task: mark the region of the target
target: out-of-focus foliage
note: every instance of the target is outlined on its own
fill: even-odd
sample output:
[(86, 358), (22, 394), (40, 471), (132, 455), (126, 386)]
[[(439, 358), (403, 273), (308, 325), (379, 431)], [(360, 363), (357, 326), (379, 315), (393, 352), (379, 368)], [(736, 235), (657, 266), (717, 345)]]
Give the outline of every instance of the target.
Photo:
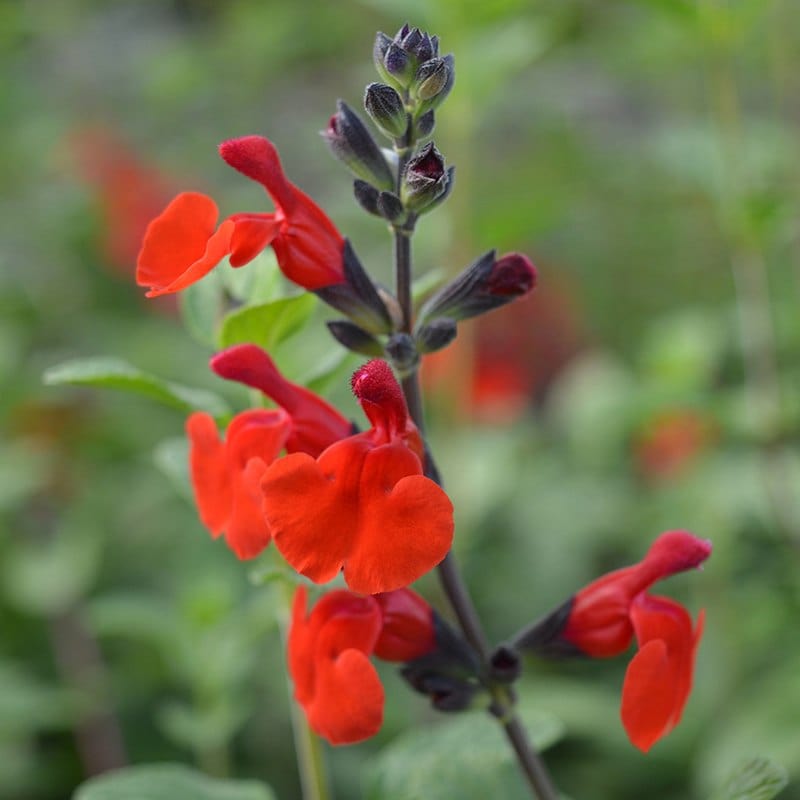
[[(668, 590), (708, 616), (694, 690), (680, 727), (645, 757), (629, 746), (617, 717), (624, 661), (526, 666), (523, 701), (563, 733), (547, 754), (560, 787), (572, 798), (703, 800), (719, 790), (742, 761), (763, 755), (786, 767), (790, 782), (780, 798), (800, 799), (800, 449), (800, 177), (797, 111), (800, 23), (791, 0), (472, 0), (279, 3), (251, 0), (120, 3), (83, 0), (23, 2), (0, 5), (0, 115), (4, 121), (0, 272), (0, 576), (0, 795), (11, 800), (61, 800), (91, 773), (129, 763), (181, 761), (213, 776), (261, 780), (285, 798), (299, 797), (274, 592), (257, 579), (271, 574), (270, 559), (249, 567), (207, 536), (186, 493), (182, 411), (216, 395), (214, 414), (246, 407), (248, 393), (213, 377), (205, 365), (216, 346), (253, 336), (278, 346), (277, 360), (292, 380), (310, 380), (355, 415), (345, 384), (350, 364), (319, 324), (296, 333), (313, 303), (284, 299), (268, 257), (239, 271), (224, 267), (180, 297), (145, 301), (132, 278), (137, 232), (179, 188), (208, 190), (226, 215), (268, 200), (216, 157), (215, 145), (229, 137), (261, 132), (277, 142), (288, 174), (326, 208), (370, 270), (389, 282), (390, 246), (381, 224), (359, 212), (346, 177), (317, 136), (340, 96), (358, 108), (363, 85), (374, 79), (370, 53), (375, 30), (392, 33), (406, 20), (437, 33), (456, 60), (458, 81), (437, 122), (437, 145), (458, 172), (452, 199), (420, 224), (414, 255), (419, 269), (453, 274), (489, 247), (527, 251), (541, 270), (538, 296), (473, 324), (427, 375), (432, 444), (457, 513), (457, 554), (492, 637), (499, 642), (603, 571), (637, 560), (658, 531), (682, 526), (715, 542), (705, 573), (675, 577)], [(440, 721), (387, 670), (387, 721), (376, 740), (331, 754), (337, 797), (373, 797), (412, 748), (399, 733)], [(77, 358), (117, 359), (110, 383), (135, 384), (147, 397), (41, 382), (52, 366)], [(246, 309), (220, 327), (221, 314), (247, 296), (273, 305), (275, 328), (253, 331)], [(460, 775), (445, 732), (425, 754)], [(87, 363), (56, 382), (93, 383)], [(442, 600), (433, 576), (419, 587), (433, 602)], [(513, 797), (514, 778), (503, 772), (500, 785)]]

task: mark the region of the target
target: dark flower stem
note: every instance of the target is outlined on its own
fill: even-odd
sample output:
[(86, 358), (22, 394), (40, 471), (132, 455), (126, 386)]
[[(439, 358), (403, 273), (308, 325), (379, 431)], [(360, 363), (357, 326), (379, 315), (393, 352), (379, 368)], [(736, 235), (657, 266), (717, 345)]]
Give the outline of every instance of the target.
[[(490, 687), (495, 714), (517, 758), (520, 767), (534, 796), (540, 800), (558, 800), (558, 793), (541, 758), (533, 746), (525, 729), (515, 711), (512, 696), (507, 687)], [(463, 580), (451, 550), (437, 568), (440, 581), (465, 637), (478, 653), (484, 674), (488, 674), (490, 653), (488, 641), (466, 585)], [(403, 313), (403, 330), (409, 334), (412, 329), (413, 313), (411, 295), (411, 230), (395, 229), (395, 274), (397, 298)], [(424, 437), (424, 416), (418, 371), (402, 377), (402, 387), (411, 417)], [(425, 474), (440, 483), (433, 459), (427, 454)], [(398, 185), (404, 164), (408, 158), (400, 157)]]

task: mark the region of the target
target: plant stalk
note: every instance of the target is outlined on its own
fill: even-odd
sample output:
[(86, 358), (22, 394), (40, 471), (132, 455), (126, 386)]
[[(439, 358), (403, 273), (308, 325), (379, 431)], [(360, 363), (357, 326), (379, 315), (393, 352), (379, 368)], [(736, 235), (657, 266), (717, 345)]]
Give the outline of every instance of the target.
[[(558, 800), (558, 793), (540, 756), (534, 747), (514, 708), (512, 697), (508, 690), (489, 687), (496, 708), (500, 713), (496, 716), (513, 750), (533, 796), (541, 800)], [(451, 550), (437, 568), (440, 581), (465, 637), (478, 654), (483, 674), (489, 673), (490, 648), (478, 614)], [(404, 331), (410, 333), (412, 329), (413, 313), (411, 302), (411, 231), (395, 230), (394, 268), (397, 298), (403, 313)], [(417, 370), (402, 378), (402, 387), (411, 417), (424, 439), (424, 413)], [(425, 475), (441, 484), (432, 456), (426, 452)]]

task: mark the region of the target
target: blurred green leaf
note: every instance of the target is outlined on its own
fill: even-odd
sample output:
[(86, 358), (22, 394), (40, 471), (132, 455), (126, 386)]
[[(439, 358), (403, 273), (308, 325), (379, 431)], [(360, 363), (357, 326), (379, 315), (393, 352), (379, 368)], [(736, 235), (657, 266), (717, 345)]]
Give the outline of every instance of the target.
[(100, 542), (93, 532), (65, 527), (45, 541), (18, 541), (2, 563), (3, 593), (14, 606), (30, 614), (48, 616), (64, 611), (82, 597), (93, 583), (100, 565)]
[(313, 372), (305, 376), (299, 383), (318, 394), (323, 395), (345, 375), (348, 371), (352, 369), (356, 359), (355, 355), (342, 349), (336, 349), (320, 359)]
[(165, 440), (159, 443), (154, 450), (153, 457), (156, 465), (170, 481), (179, 493), (188, 500), (193, 500), (194, 496), (189, 474), (189, 444), (186, 438), (174, 437)]
[(72, 360), (50, 368), (44, 372), (43, 381), (48, 385), (68, 384), (111, 388), (143, 395), (183, 412), (205, 411), (216, 417), (224, 417), (230, 413), (228, 406), (219, 396), (206, 390), (182, 386), (142, 371), (117, 357), (92, 357)]
[[(367, 773), (366, 796), (369, 800), (451, 800), (456, 797), (460, 800), (484, 800), (488, 797), (529, 797), (517, 776), (512, 752), (497, 723), (484, 712), (468, 712), (455, 719), (405, 733), (388, 745), (372, 762)], [(555, 716), (523, 705), (520, 715), (537, 749), (544, 750), (562, 737), (565, 728)]]
[(81, 707), (78, 696), (73, 692), (65, 688), (46, 684), (30, 674), (29, 668), (0, 660), (0, 735), (0, 741), (10, 737), (31, 734), (44, 730), (58, 730), (66, 728), (73, 724), (76, 716)]
[(253, 781), (238, 781), (214, 779), (188, 767), (177, 764), (160, 764), (128, 767), (90, 779), (79, 787), (73, 795), (73, 800), (276, 800), (273, 791), (265, 784)]
[(222, 348), (241, 343), (255, 343), (271, 353), (278, 345), (302, 328), (310, 318), (316, 305), (316, 297), (311, 293), (307, 292), (300, 295), (242, 308), (227, 315), (222, 324), (218, 339), (218, 345)]
[(190, 285), (179, 294), (179, 300), (181, 316), (185, 326), (192, 336), (200, 342), (213, 347), (216, 343), (216, 331), (224, 312), (224, 304), (223, 289), (218, 270), (214, 270), (202, 280)]
[(157, 719), (159, 725), (173, 742), (194, 751), (203, 751), (214, 750), (222, 747), (233, 738), (239, 728), (249, 715), (250, 709), (242, 703), (236, 704), (232, 703), (229, 690), (224, 697), (216, 697), (214, 703), (202, 706), (192, 706), (176, 701), (166, 703), (158, 710)]
[(779, 794), (788, 783), (788, 779), (785, 769), (767, 758), (757, 757), (743, 763), (730, 777), (723, 788), (714, 794), (710, 800), (770, 800)]

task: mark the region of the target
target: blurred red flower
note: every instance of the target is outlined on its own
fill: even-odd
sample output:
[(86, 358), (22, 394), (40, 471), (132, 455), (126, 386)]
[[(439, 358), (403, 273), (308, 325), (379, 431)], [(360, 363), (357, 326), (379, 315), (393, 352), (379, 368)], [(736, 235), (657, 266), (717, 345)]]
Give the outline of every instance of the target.
[(70, 136), (69, 148), (81, 177), (96, 191), (104, 222), (100, 244), (102, 254), (109, 265), (122, 273), (129, 274), (136, 259), (147, 225), (163, 207), (171, 192), (170, 181), (159, 168), (145, 161), (120, 135), (109, 128), (98, 126), (78, 129)]
[(335, 745), (358, 742), (377, 733), (382, 723), (384, 699), (383, 687), (375, 669), (369, 659), (372, 654), (391, 661), (406, 661), (423, 655), (435, 647), (433, 611), (421, 597), (407, 588), (377, 596), (361, 596), (345, 590), (332, 591), (323, 596), (309, 614), (307, 610), (307, 593), (305, 587), (299, 587), (295, 595), (288, 644), (289, 671), (295, 686), (295, 699), (304, 708), (311, 729)]
[(265, 517), (279, 551), (296, 570), (316, 582), (330, 581), (344, 568), (344, 577), (350, 589), (367, 594), (390, 591), (410, 584), (441, 561), (450, 549), (454, 528), (452, 503), (441, 488), (422, 474), (424, 454), (421, 438), (409, 415), (399, 386), (387, 362), (373, 359), (353, 374), (352, 387), (373, 427), (369, 430), (334, 443), (315, 459), (304, 452), (291, 454), (271, 464), (261, 481)]
[(345, 242), (328, 217), (313, 200), (285, 178), (275, 146), (264, 137), (248, 136), (223, 142), (219, 148), (220, 155), (228, 164), (264, 187), (277, 207), (275, 213), (238, 213), (228, 217), (217, 227), (219, 211), (216, 204), (209, 196), (195, 192), (185, 192), (178, 195), (148, 227), (138, 256), (136, 278), (139, 285), (149, 287), (148, 297), (180, 291), (204, 277), (227, 255), (233, 267), (244, 266), (268, 246), (272, 246), (281, 270), (289, 280), (309, 290), (340, 283), (344, 280), (342, 252)]
[(641, 471), (647, 478), (656, 479), (674, 477), (684, 470), (714, 439), (715, 433), (713, 422), (706, 415), (690, 409), (672, 409), (654, 416), (638, 434), (634, 442), (635, 457)]

